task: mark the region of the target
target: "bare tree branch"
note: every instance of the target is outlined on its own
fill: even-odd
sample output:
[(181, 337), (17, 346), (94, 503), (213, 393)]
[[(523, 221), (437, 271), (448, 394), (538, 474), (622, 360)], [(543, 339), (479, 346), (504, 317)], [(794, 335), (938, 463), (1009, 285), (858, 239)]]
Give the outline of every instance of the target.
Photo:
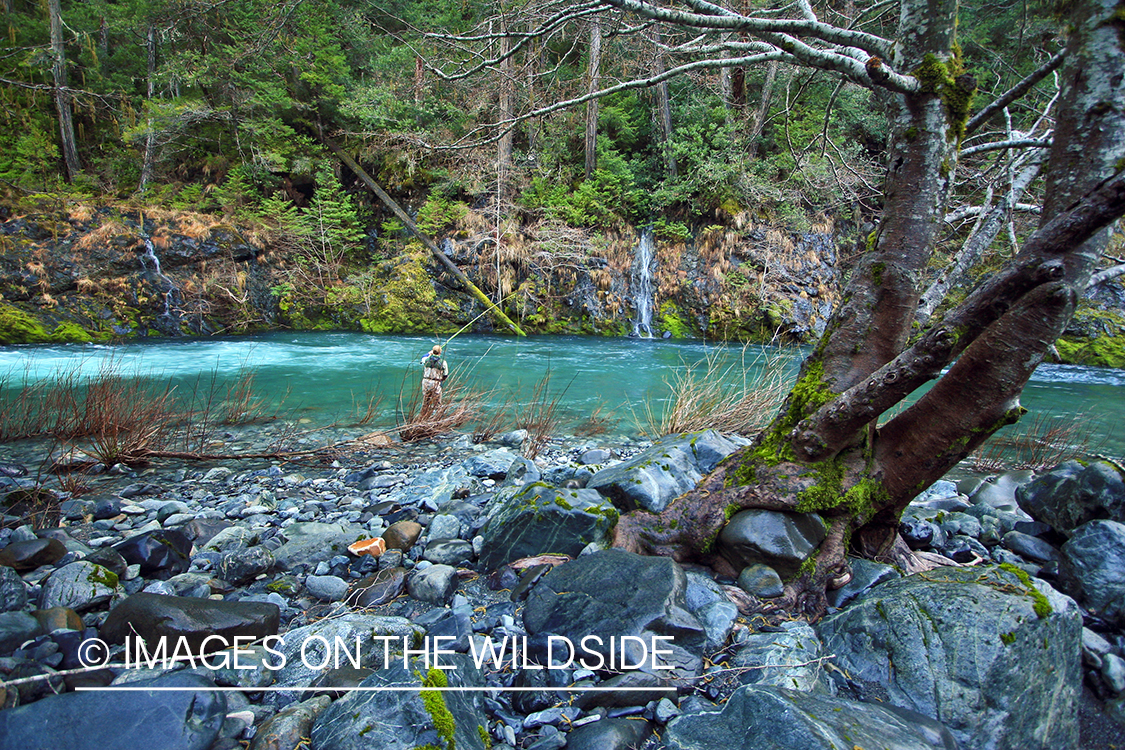
[[(983, 205), (981, 206), (975, 206), (963, 207), (947, 214), (944, 220), (946, 223), (953, 224), (983, 214), (990, 212), (994, 208), (990, 205)], [(1010, 207), (1010, 210), (1019, 212), (1037, 214), (1041, 213), (1041, 208), (1038, 204), (1016, 203)]]
[(654, 5), (643, 0), (605, 0), (610, 5), (651, 19), (687, 28), (743, 32), (757, 35), (763, 33), (791, 34), (815, 38), (830, 44), (854, 47), (887, 60), (893, 59), (893, 46), (890, 41), (876, 35), (835, 26), (807, 19), (779, 19), (745, 16), (729, 12), (719, 15), (707, 15), (679, 11)]
[(1023, 96), (1048, 75), (1058, 68), (1065, 57), (1065, 50), (1054, 56), (1038, 69), (1025, 78), (999, 97), (972, 116), (966, 124), (966, 133), (970, 134), (976, 130), (992, 116)]
[[(623, 91), (649, 87), (686, 73), (732, 66), (749, 65), (776, 60), (792, 61), (793, 58), (780, 50), (773, 51), (737, 58), (714, 59), (700, 60), (671, 68), (660, 74), (641, 79), (634, 79), (574, 98), (553, 103), (510, 119), (490, 123), (479, 126), (462, 138), (458, 143), (440, 146), (423, 142), (424, 147), (437, 151), (458, 150), (486, 145), (494, 142), (518, 123), (579, 105), (591, 100), (611, 95)], [(475, 141), (468, 141), (474, 134), (498, 128), (502, 130), (486, 139)]]
[(963, 149), (960, 154), (962, 158), (976, 154), (981, 153), (998, 150), (1028, 148), (1034, 148), (1049, 149), (1051, 146), (1051, 140), (1047, 138), (1038, 139), (1034, 138), (1017, 138), (1008, 140), (988, 143)]
[(1088, 290), (1093, 288), (1099, 285), (1125, 275), (1125, 262), (1103, 270), (1096, 273), (1092, 276), (1086, 288)]

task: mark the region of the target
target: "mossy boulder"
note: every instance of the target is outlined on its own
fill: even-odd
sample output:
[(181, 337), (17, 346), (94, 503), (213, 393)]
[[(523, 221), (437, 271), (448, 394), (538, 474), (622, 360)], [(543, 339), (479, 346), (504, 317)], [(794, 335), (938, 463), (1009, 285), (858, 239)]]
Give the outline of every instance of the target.
[(835, 663), (850, 679), (841, 688), (928, 716), (948, 726), (963, 747), (997, 750), (1044, 750), (1078, 746), (1078, 700), (1081, 689), (1081, 614), (1072, 601), (1014, 568), (944, 568), (882, 583), (845, 609), (824, 619), (817, 627), (826, 653), (836, 654)]
[(426, 690), (435, 687), (484, 687), (484, 679), (467, 655), (441, 655), (441, 664), (452, 668), (444, 670), (428, 669), (422, 659), (416, 659), (405, 667), (401, 657), (394, 659), (391, 665), (372, 674), (359, 685), (364, 688), (417, 687), (417, 691), (377, 691), (351, 692), (336, 701), (317, 718), (311, 733), (312, 747), (339, 750), (367, 750), (374, 747), (383, 750), (411, 750), (422, 747), (444, 750), (486, 750), (485, 737), (478, 728), (488, 724), (484, 703), (487, 694), (483, 691), (473, 692)]
[(748, 442), (737, 436), (722, 435), (713, 429), (697, 433), (684, 433), (668, 436), (629, 460), (606, 468), (596, 473), (586, 486), (610, 498), (618, 508), (626, 512), (640, 507), (658, 514), (675, 498), (692, 488), (722, 460)]
[(481, 532), (484, 540), (480, 560), (482, 567), (488, 571), (516, 559), (544, 553), (560, 553), (575, 556), (590, 542), (604, 542), (618, 519), (618, 513), (611, 502), (592, 489), (560, 489), (536, 482), (522, 489), (514, 488), (499, 493), (490, 511), (489, 518)]

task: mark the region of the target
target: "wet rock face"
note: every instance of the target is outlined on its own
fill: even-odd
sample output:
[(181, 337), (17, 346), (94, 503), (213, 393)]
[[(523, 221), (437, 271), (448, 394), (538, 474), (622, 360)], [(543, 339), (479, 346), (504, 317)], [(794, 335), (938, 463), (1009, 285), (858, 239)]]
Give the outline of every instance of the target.
[[(297, 328), (325, 324), (354, 331), (371, 312), (363, 305), (343, 303), (282, 311), (272, 289), (287, 278), (278, 271), (286, 253), (249, 245), (240, 234), (203, 215), (186, 215), (159, 220), (107, 208), (63, 219), (15, 218), (0, 222), (0, 232), (12, 240), (0, 248), (0, 296), (42, 323), (48, 335), (60, 323), (74, 323), (88, 335), (125, 337), (203, 335), (219, 331), (274, 327), (280, 320)], [(657, 239), (651, 269), (659, 282), (651, 293), (651, 335), (769, 339), (776, 332), (787, 339), (807, 341), (821, 332), (838, 293), (837, 252), (832, 231), (795, 233), (761, 226), (675, 241)], [(522, 322), (529, 332), (628, 335), (643, 292), (634, 270), (635, 229), (609, 235), (603, 255), (580, 256), (576, 269), (516, 267), (516, 286), (528, 283), (560, 292), (533, 304)], [(466, 322), (479, 312), (470, 297), (435, 281), (442, 271), (425, 256), (416, 266), (418, 290), (433, 291), (433, 305), (416, 316), (397, 310), (379, 319), (379, 331), (393, 333), (429, 329), (437, 312), (444, 316), (452, 306)], [(464, 242), (446, 241), (443, 250), (472, 275), (481, 260), (479, 236)], [(410, 276), (396, 271), (397, 261), (373, 266), (385, 289)], [(726, 274), (716, 274), (715, 258), (731, 264)], [(477, 331), (492, 330), (487, 317), (474, 324)]]
[(1068, 535), (1087, 522), (1100, 519), (1125, 522), (1125, 478), (1117, 467), (1105, 460), (1083, 465), (1073, 461), (1067, 462), (1019, 487), (1015, 496), (1021, 508), (1035, 519), (1044, 522), (1060, 532)]
[(122, 701), (120, 695), (108, 692), (77, 692), (54, 696), (23, 706), (0, 711), (0, 749), (53, 750), (68, 747), (85, 747), (106, 750), (135, 750), (139, 748), (161, 748), (165, 750), (207, 750), (215, 740), (224, 721), (228, 702), (223, 693), (207, 689), (216, 687), (209, 679), (193, 674), (172, 674), (134, 684), (138, 687), (194, 689), (131, 692), (129, 700)]
[[(11, 240), (0, 249), (0, 296), (34, 319), (45, 335), (60, 335), (59, 340), (87, 340), (92, 337), (206, 334), (230, 327), (237, 307), (228, 293), (207, 292), (198, 281), (205, 268), (212, 274), (229, 275), (228, 289), (239, 289), (253, 315), (268, 325), (277, 320), (277, 300), (269, 291), (276, 281), (258, 249), (246, 243), (237, 233), (216, 225), (208, 226), (189, 214), (158, 223), (146, 217), (142, 226), (135, 215), (122, 216), (107, 207), (84, 217), (73, 215), (66, 222), (13, 219), (0, 224), (0, 231)], [(160, 268), (158, 273), (145, 244), (148, 239)]]
[(785, 581), (795, 576), (806, 558), (815, 550), (827, 535), (827, 526), (817, 514), (804, 514), (759, 510), (746, 510), (735, 514), (719, 534), (719, 550), (738, 570), (758, 563), (771, 566)]
[(1081, 686), (1080, 666), (1081, 616), (1071, 600), (1048, 589), (1041, 595), (1032, 580), (995, 568), (948, 568), (885, 582), (842, 611), (825, 618), (817, 627), (825, 651), (837, 655), (837, 663), (867, 695), (884, 697), (886, 702), (939, 720), (953, 732), (963, 746), (993, 750), (1042, 750), (1078, 746), (1077, 702)]

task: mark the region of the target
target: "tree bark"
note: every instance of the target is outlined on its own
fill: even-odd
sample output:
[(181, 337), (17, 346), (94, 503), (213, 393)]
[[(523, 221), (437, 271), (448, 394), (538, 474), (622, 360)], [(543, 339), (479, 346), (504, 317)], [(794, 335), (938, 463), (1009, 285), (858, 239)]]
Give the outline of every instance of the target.
[[(586, 105), (585, 136), (584, 144), (585, 152), (584, 174), (586, 180), (590, 180), (597, 166), (596, 149), (597, 145), (598, 99), (590, 99)], [(588, 82), (587, 89), (588, 93), (596, 92), (600, 86), (600, 73), (602, 38), (600, 20), (596, 17), (591, 20), (590, 27), (590, 40), (588, 70)]]
[(54, 98), (59, 120), (61, 147), (67, 171), (67, 179), (71, 182), (82, 172), (76, 145), (66, 67), (66, 60), (63, 39), (60, 0), (48, 0), (48, 7), (52, 56), (52, 72), (54, 87)]
[(139, 180), (138, 193), (144, 193), (154, 176), (155, 166), (156, 137), (151, 110), (155, 96), (156, 54), (157, 41), (155, 25), (150, 23), (146, 36), (147, 85), (146, 112), (146, 132), (142, 168)]
[[(656, 85), (657, 109), (656, 113), (661, 139), (661, 147), (666, 176), (674, 178), (677, 174), (677, 163), (672, 147), (673, 130), (670, 97), (668, 84), (665, 79)], [(655, 31), (653, 40), (655, 49), (654, 75), (661, 76), (665, 71), (665, 56), (660, 39), (659, 31)]]
[[(499, 89), (499, 120), (505, 122), (514, 118), (512, 62), (510, 55), (511, 42), (507, 34), (507, 21), (502, 19), (500, 49), (502, 59), (499, 65), (500, 84)], [(506, 180), (511, 168), (514, 138), (514, 126), (508, 125), (498, 141), (498, 162), (497, 166), (498, 178), (498, 197), (501, 203), (506, 192), (505, 188)]]
[[(767, 66), (766, 73), (758, 105), (751, 119), (749, 131), (749, 155), (752, 160), (756, 156), (758, 147), (758, 141), (762, 133), (771, 102), (775, 81), (779, 67), (779, 61), (771, 61)], [(743, 106), (745, 103), (745, 98), (743, 98)]]

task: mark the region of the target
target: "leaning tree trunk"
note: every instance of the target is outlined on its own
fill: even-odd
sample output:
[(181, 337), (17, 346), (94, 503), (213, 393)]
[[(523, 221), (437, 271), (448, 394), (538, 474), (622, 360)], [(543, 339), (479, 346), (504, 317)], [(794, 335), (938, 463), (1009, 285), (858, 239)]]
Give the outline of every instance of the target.
[[(662, 154), (665, 167), (665, 174), (668, 178), (677, 176), (677, 164), (672, 145), (673, 130), (669, 87), (667, 81), (663, 80), (656, 84), (656, 117), (659, 127)], [(654, 76), (663, 76), (666, 68), (665, 61), (665, 54), (661, 42), (659, 30), (655, 30), (653, 39), (655, 51)]]
[[(898, 48), (910, 56), (893, 61), (896, 70), (912, 72), (922, 85), (916, 94), (886, 96), (893, 123), (882, 219), (854, 267), (840, 305), (776, 419), (751, 445), (731, 455), (693, 491), (675, 500), (660, 516), (637, 511), (623, 516), (615, 531), (615, 543), (628, 549), (730, 566), (715, 550), (717, 535), (732, 513), (744, 508), (819, 513), (828, 525), (828, 536), (777, 600), (759, 602), (763, 612), (774, 607), (815, 617), (825, 610), (825, 588), (847, 578), (847, 550), (911, 565), (909, 553), (896, 533), (904, 506), (998, 429), (1020, 417), (1019, 394), (1032, 371), (1065, 326), (1105, 239), (1098, 232), (1125, 211), (1125, 177), (1120, 166), (1125, 155), (1125, 57), (1112, 22), (1115, 0), (1089, 0), (1077, 15), (1063, 74), (1064, 96), (1056, 135), (1041, 226), (1016, 258), (908, 346), (926, 267), (939, 230), (974, 85), (951, 50), (954, 1), (905, 0), (902, 5)], [(879, 427), (878, 418), (922, 384), (940, 376), (935, 386), (912, 406)]]
[(81, 171), (81, 166), (77, 152), (67, 75), (65, 54), (63, 42), (60, 0), (49, 0), (48, 5), (52, 59), (52, 71), (54, 87), (54, 98), (59, 120), (61, 145), (68, 175), (68, 181), (73, 181)]

